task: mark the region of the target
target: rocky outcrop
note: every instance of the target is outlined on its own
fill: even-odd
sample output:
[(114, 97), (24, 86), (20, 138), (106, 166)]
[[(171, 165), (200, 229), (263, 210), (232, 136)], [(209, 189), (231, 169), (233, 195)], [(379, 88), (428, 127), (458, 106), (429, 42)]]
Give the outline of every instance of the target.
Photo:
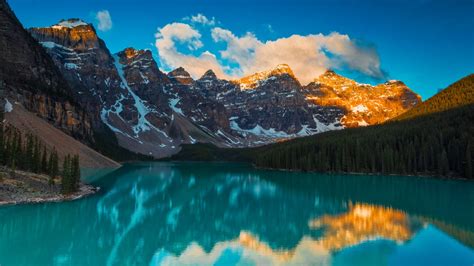
[[(62, 21), (55, 25), (45, 28), (32, 28), (29, 30), (32, 35), (46, 50), (53, 59), (72, 88), (73, 97), (83, 106), (92, 117), (94, 128), (99, 128), (101, 125), (100, 110), (103, 103), (111, 105), (114, 101), (114, 97), (110, 97), (111, 91), (113, 95), (118, 94), (120, 81), (116, 72), (113, 59), (103, 41), (99, 39), (93, 26), (77, 19), (71, 19)], [(108, 80), (97, 78), (99, 77), (109, 77)]]
[[(74, 89), (73, 95), (92, 116), (94, 130), (99, 130), (104, 124), (114, 132), (120, 145), (132, 151), (157, 157), (165, 156), (178, 152), (181, 143), (192, 143), (198, 141), (212, 142), (220, 145), (220, 141), (214, 141), (213, 137), (203, 131), (201, 127), (214, 129), (215, 121), (226, 121), (228, 126), (228, 120), (215, 118), (225, 113), (224, 109), (219, 109), (214, 102), (208, 102), (199, 95), (188, 93), (187, 87), (190, 82), (194, 82), (184, 69), (179, 69), (167, 76), (159, 70), (152, 56), (150, 51), (128, 48), (116, 54), (112, 55), (103, 42), (97, 35), (93, 26), (77, 19), (70, 19), (46, 28), (34, 28), (30, 29), (31, 34), (43, 45), (68, 81)], [(205, 118), (202, 112), (198, 110), (196, 116), (202, 123), (198, 126), (194, 122), (183, 123), (182, 119), (176, 118), (197, 111), (191, 106), (196, 102), (202, 102), (201, 109), (212, 114)], [(181, 110), (180, 105), (186, 106)]]
[(194, 81), (190, 75), (184, 68), (180, 67), (168, 73), (169, 78), (175, 82), (184, 85), (189, 85), (193, 83)]
[(86, 142), (92, 141), (93, 137), (89, 118), (75, 102), (71, 92), (71, 88), (63, 77), (53, 61), (43, 49), (22, 26), (5, 1), (0, 0), (0, 85), (6, 96), (15, 101), (21, 103), (28, 109), (67, 133)]
[[(173, 140), (161, 129), (170, 125), (171, 109), (159, 110), (154, 106), (161, 106), (168, 101), (163, 96), (162, 87), (168, 80), (166, 76), (159, 71), (149, 51), (138, 51), (130, 48), (114, 55), (110, 53), (105, 44), (98, 36), (93, 26), (77, 19), (70, 19), (46, 28), (31, 28), (30, 32), (48, 52), (65, 77), (74, 89), (73, 95), (93, 118), (93, 129), (102, 132), (104, 125), (114, 132), (120, 145), (132, 151), (152, 155), (163, 146), (167, 145)], [(147, 95), (147, 100), (143, 100), (140, 96)]]
[(239, 85), (240, 90), (236, 97), (241, 98), (244, 104), (232, 105), (232, 101), (229, 101), (232, 111), (233, 121), (234, 128), (249, 131), (263, 131), (276, 131), (275, 136), (279, 135), (283, 138), (287, 135), (305, 135), (305, 130), (318, 131), (314, 116), (313, 115), (317, 114), (317, 110), (308, 105), (301, 90), (301, 86), (288, 65), (279, 65), (274, 69), (256, 74), (233, 82)]

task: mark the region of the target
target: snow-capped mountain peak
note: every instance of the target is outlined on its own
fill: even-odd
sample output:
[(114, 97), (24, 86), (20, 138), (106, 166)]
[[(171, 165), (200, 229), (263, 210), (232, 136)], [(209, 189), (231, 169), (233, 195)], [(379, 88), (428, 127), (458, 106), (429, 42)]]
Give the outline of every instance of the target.
[(85, 22), (80, 19), (74, 18), (70, 18), (72, 19), (62, 20), (58, 23), (52, 26), (52, 28), (60, 29), (65, 28), (73, 28), (81, 26), (88, 26), (89, 24)]
[(235, 83), (239, 84), (242, 90), (253, 89), (268, 81), (272, 79), (276, 79), (277, 77), (286, 75), (291, 77), (296, 80), (295, 76), (289, 65), (285, 64), (279, 64), (274, 68), (270, 70), (255, 73), (255, 74), (248, 76), (242, 78), (234, 81)]

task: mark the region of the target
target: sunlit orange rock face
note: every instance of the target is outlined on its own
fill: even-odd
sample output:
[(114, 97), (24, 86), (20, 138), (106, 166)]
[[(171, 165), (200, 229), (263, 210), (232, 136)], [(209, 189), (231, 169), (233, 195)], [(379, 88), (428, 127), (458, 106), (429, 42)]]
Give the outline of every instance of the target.
[(281, 76), (287, 76), (297, 80), (297, 79), (288, 64), (280, 64), (273, 69), (266, 71), (258, 72), (252, 75), (247, 76), (237, 80), (231, 81), (235, 84), (239, 85), (242, 90), (253, 89), (261, 85), (269, 79), (269, 78)]
[(407, 215), (401, 211), (389, 208), (365, 204), (354, 204), (347, 213), (337, 216), (324, 216), (321, 218), (310, 221), (309, 226), (314, 229), (322, 228), (326, 229), (324, 235), (320, 240), (322, 245), (327, 249), (331, 251), (335, 251), (340, 250), (346, 247), (356, 245), (364, 241), (372, 239), (380, 238), (393, 240), (399, 242), (403, 242), (411, 238), (413, 234), (410, 228), (410, 223)]
[(383, 239), (392, 240), (400, 243), (409, 240), (414, 234), (410, 226), (416, 229), (418, 220), (401, 211), (385, 207), (359, 203), (350, 206), (349, 210), (345, 213), (333, 216), (329, 215), (309, 221), (309, 229), (322, 229), (323, 234), (319, 237), (303, 236), (295, 246), (288, 248), (273, 248), (270, 243), (261, 240), (259, 236), (249, 231), (241, 231), (237, 238), (216, 243), (210, 252), (206, 252), (196, 243), (191, 243), (185, 251), (177, 256), (172, 256), (169, 262), (173, 265), (184, 264), (189, 261), (203, 261), (209, 264), (221, 257), (225, 250), (236, 248), (243, 248), (243, 252), (248, 259), (254, 258), (265, 265), (309, 265), (308, 263), (319, 265), (330, 265), (332, 253), (373, 239)]
[(403, 113), (421, 102), (421, 97), (412, 91), (401, 81), (389, 81), (385, 83), (374, 86), (367, 84), (361, 84), (339, 75), (332, 71), (328, 70), (305, 87), (305, 91), (306, 99), (318, 105), (327, 106), (335, 106), (342, 107), (347, 112), (340, 122), (347, 127), (354, 127), (378, 124)]
[(287, 261), (293, 258), (298, 251), (304, 249), (318, 251), (319, 254), (322, 251), (338, 251), (345, 248), (359, 244), (365, 241), (378, 238), (392, 240), (398, 242), (404, 242), (408, 240), (413, 236), (408, 215), (401, 211), (385, 207), (367, 204), (361, 204), (359, 203), (351, 206), (348, 212), (340, 215), (334, 216), (327, 215), (309, 222), (309, 228), (314, 229), (323, 228), (324, 233), (319, 239), (314, 239), (307, 237), (302, 238), (298, 245), (291, 249), (287, 250), (284, 249), (280, 250), (272, 249), (267, 243), (260, 241), (258, 237), (249, 232), (241, 232), (237, 241), (241, 246), (273, 258), (279, 261)]
[(46, 36), (49, 38), (55, 38), (57, 43), (63, 46), (72, 48), (77, 51), (86, 51), (87, 49), (96, 48), (100, 46), (100, 41), (94, 29), (91, 25), (84, 22), (78, 19), (69, 19), (47, 28), (33, 28), (29, 30), (34, 33), (36, 38), (40, 41), (42, 41), (42, 36)]

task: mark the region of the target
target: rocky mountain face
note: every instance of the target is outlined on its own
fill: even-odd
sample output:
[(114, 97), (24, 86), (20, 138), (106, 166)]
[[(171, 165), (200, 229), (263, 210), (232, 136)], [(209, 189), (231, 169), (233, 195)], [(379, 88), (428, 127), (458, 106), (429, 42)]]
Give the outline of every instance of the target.
[(242, 139), (241, 144), (251, 146), (299, 136), (303, 136), (341, 127), (337, 119), (343, 115), (342, 110), (332, 107), (325, 107), (317, 106), (306, 101), (301, 86), (288, 65), (279, 65), (274, 69), (258, 73), (248, 77), (233, 81), (220, 80), (210, 71), (194, 83), (193, 88), (206, 97), (223, 104), (229, 117), (229, 124), (232, 133)]
[[(189, 83), (194, 82), (184, 69), (179, 69), (167, 75), (159, 70), (150, 51), (128, 48), (116, 54), (111, 54), (103, 41), (99, 38), (93, 26), (77, 19), (68, 19), (46, 28), (31, 28), (30, 33), (45, 49), (51, 56), (73, 89), (73, 95), (93, 118), (92, 123), (95, 130), (100, 130), (104, 125), (114, 132), (121, 146), (135, 152), (161, 157), (178, 152), (180, 143), (192, 143), (198, 141), (211, 142), (218, 145), (222, 142), (221, 138), (207, 133), (195, 123), (186, 118), (184, 113), (190, 114), (196, 112), (196, 117), (204, 127), (216, 128), (215, 123), (219, 121), (217, 117), (226, 112), (220, 112), (213, 103), (209, 103), (198, 94), (189, 93)], [(191, 106), (196, 102), (202, 103), (195, 111)], [(186, 106), (182, 111), (180, 105)], [(204, 116), (202, 110), (209, 114)]]
[[(69, 83), (72, 89), (72, 94), (93, 117), (93, 123), (96, 128), (100, 123), (100, 107), (102, 103), (111, 104), (115, 102), (115, 98), (109, 95), (115, 96), (119, 91), (119, 87), (120, 79), (117, 74), (113, 59), (106, 47), (104, 42), (98, 38), (93, 27), (82, 21), (77, 19), (71, 19), (59, 23), (48, 28), (34, 28), (30, 29), (31, 35), (44, 47)], [(100, 77), (110, 77), (106, 80), (100, 79)]]
[(5, 0), (0, 0), (0, 89), (8, 101), (23, 105), (27, 110), (36, 114), (63, 131), (86, 142), (93, 140), (90, 117), (76, 104), (71, 93), (71, 88), (63, 77), (51, 58), (23, 27), (9, 7)]
[(382, 122), (409, 109), (419, 102), (420, 98), (402, 83), (393, 81), (375, 86), (359, 84), (329, 71), (305, 86), (301, 85), (288, 65), (282, 64), (270, 70), (232, 81), (219, 79), (211, 69), (195, 81), (184, 68), (178, 68), (166, 74), (160, 71), (150, 51), (128, 48), (116, 54), (111, 54), (92, 26), (78, 19), (69, 19), (47, 28), (31, 28), (30, 33), (44, 47), (73, 89), (72, 95), (91, 116), (94, 129), (106, 126), (114, 132), (121, 146), (133, 151), (158, 157), (164, 157), (178, 152), (181, 144), (186, 143), (206, 142), (228, 147), (241, 147), (254, 146), (346, 127), (369, 125)]
[(324, 106), (337, 106), (343, 109), (345, 114), (341, 119), (341, 123), (346, 127), (353, 127), (370, 125), (382, 123), (391, 118), (398, 116), (421, 102), (421, 97), (409, 89), (403, 82), (392, 80), (385, 83), (374, 86), (367, 84), (361, 84), (337, 74), (333, 71), (329, 70), (304, 87), (304, 93), (307, 100), (317, 105)]

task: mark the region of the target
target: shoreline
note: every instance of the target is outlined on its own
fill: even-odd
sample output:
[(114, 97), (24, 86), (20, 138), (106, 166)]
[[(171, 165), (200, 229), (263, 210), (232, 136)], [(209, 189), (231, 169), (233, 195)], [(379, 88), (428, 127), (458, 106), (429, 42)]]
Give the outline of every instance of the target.
[(462, 177), (456, 176), (441, 176), (426, 174), (410, 174), (388, 173), (378, 173), (366, 172), (368, 173), (362, 172), (332, 172), (330, 171), (326, 172), (310, 171), (306, 171), (299, 169), (295, 169), (273, 168), (256, 166), (254, 163), (250, 163), (254, 169), (261, 170), (276, 171), (285, 172), (308, 173), (324, 174), (333, 175), (360, 175), (383, 176), (390, 176), (397, 177), (395, 176), (405, 177), (428, 178), (442, 180), (449, 180), (468, 181), (472, 180)]
[(61, 194), (47, 195), (32, 197), (28, 195), (21, 195), (19, 199), (4, 200), (0, 200), (0, 207), (5, 206), (16, 205), (31, 204), (35, 204), (57, 202), (61, 202), (72, 201), (84, 198), (90, 196), (99, 192), (101, 188), (86, 184), (81, 184), (78, 192), (66, 195)]
[(0, 206), (11, 205), (28, 204), (52, 202), (70, 201), (75, 200), (94, 194), (100, 190), (100, 188), (80, 181), (78, 191), (66, 195), (61, 193), (61, 178), (59, 177), (52, 178), (44, 174), (39, 174), (18, 170), (13, 171), (4, 167), (0, 167)]
[(265, 167), (258, 166), (252, 162), (239, 161), (225, 160), (212, 160), (208, 161), (204, 160), (176, 160), (156, 161), (159, 162), (182, 162), (205, 163), (240, 163), (249, 164), (254, 169), (258, 170), (262, 170), (284, 172), (290, 172), (299, 173), (337, 175), (359, 175), (382, 176), (393, 176), (423, 178), (428, 178), (442, 180), (474, 181), (473, 180), (460, 176), (455, 175), (445, 176), (441, 176), (434, 174), (423, 173), (417, 174), (409, 173), (411, 174), (393, 173), (369, 172), (349, 172), (339, 171), (341, 172), (333, 171), (329, 171), (323, 172), (310, 170), (294, 169), (277, 168)]

